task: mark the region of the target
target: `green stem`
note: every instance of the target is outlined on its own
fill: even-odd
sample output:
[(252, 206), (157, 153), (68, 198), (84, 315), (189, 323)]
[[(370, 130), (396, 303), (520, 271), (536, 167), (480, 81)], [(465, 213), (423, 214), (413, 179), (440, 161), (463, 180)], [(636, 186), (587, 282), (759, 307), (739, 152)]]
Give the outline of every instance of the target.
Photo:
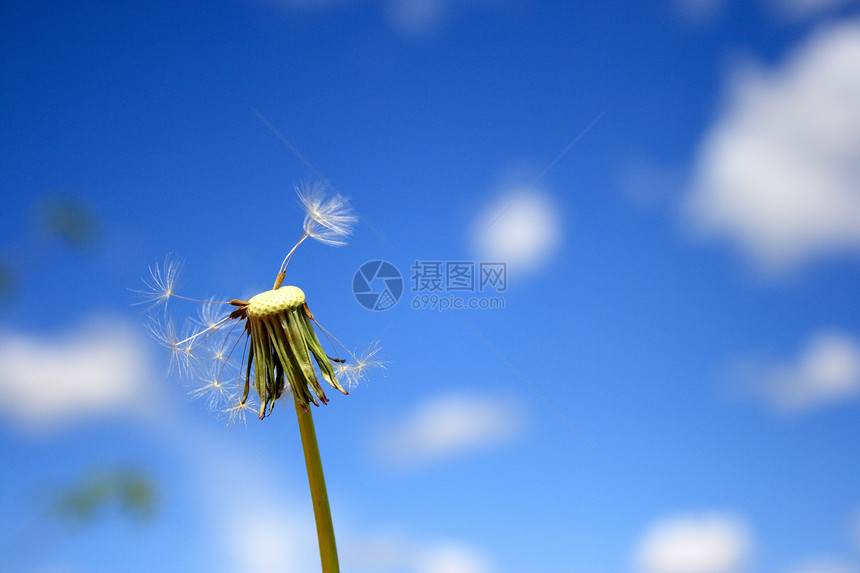
[(324, 479), (322, 465), (312, 416), (309, 408), (305, 409), (298, 401), (293, 400), (295, 404), (308, 476), (315, 517), (323, 573), (338, 573), (339, 569), (337, 553), (329, 503)]

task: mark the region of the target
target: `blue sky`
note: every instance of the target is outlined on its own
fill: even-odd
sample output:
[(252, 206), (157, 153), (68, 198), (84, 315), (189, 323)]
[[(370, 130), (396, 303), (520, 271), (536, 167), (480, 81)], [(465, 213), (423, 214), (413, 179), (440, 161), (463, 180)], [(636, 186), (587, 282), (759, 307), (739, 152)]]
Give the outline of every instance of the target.
[[(5, 3), (0, 7), (3, 225), (0, 231), (2, 310), (0, 325), (1, 570), (68, 573), (120, 571), (315, 571), (320, 567), (295, 417), (281, 402), (269, 419), (226, 428), (224, 418), (188, 396), (188, 383), (167, 372), (168, 356), (145, 332), (146, 315), (130, 291), (169, 252), (185, 261), (177, 291), (190, 297), (248, 298), (271, 287), (279, 263), (301, 233), (303, 215), (292, 186), (323, 177), (349, 199), (362, 220), (344, 248), (305, 242), (289, 266), (287, 283), (302, 287), (317, 318), (348, 347), (359, 351), (379, 337), (387, 368), (315, 412), (343, 571), (429, 573), (587, 572), (592, 573), (843, 573), (860, 571), (860, 461), (858, 457), (860, 369), (860, 7), (849, 1), (527, 2), (523, 0), (249, 0), (205, 3)], [(138, 468), (153, 478), (159, 509), (146, 524), (110, 509), (82, 528), (44, 515), (56, 491), (112, 466)], [(507, 290), (429, 292), (413, 288), (414, 262), (506, 262)], [(351, 293), (355, 270), (371, 260), (388, 260), (402, 272), (406, 291), (393, 309), (370, 312)], [(500, 303), (504, 308), (439, 311), (430, 295)], [(87, 232), (77, 240), (50, 214), (64, 213)], [(197, 304), (171, 301), (175, 316), (195, 317)]]

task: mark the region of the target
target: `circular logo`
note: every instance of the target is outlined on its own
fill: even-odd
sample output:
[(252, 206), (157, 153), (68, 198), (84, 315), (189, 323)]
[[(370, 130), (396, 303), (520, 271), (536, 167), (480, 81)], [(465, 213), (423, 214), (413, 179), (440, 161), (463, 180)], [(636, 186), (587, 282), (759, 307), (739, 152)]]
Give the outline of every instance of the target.
[(393, 307), (399, 300), (403, 292), (403, 279), (401, 274), (395, 266), (387, 261), (376, 260), (367, 262), (357, 269), (354, 276), (352, 288), (356, 300), (365, 308), (375, 311), (382, 311)]

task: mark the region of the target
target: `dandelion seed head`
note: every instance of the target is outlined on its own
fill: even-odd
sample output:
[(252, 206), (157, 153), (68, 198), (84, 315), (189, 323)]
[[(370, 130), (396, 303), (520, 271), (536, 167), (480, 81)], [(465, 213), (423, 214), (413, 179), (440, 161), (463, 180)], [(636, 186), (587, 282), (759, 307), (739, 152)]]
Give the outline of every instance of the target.
[(219, 368), (225, 368), (232, 364), (228, 361), (229, 353), (233, 347), (231, 343), (232, 337), (224, 336), (223, 340), (214, 337), (204, 345), (203, 354), (207, 359), (218, 365)]
[(147, 328), (156, 340), (171, 351), (169, 370), (197, 380), (188, 394), (204, 401), (212, 409), (219, 410), (228, 417), (230, 424), (243, 422), (251, 411), (261, 419), (271, 413), (276, 400), (289, 397), (304, 407), (328, 403), (322, 383), (326, 383), (344, 394), (348, 394), (341, 380), (353, 387), (366, 377), (368, 370), (383, 365), (376, 357), (378, 344), (371, 345), (359, 358), (353, 355), (354, 363), (346, 365), (326, 354), (315, 332), (314, 324), (329, 336), (310, 311), (301, 288), (282, 285), (288, 265), (298, 246), (309, 238), (334, 246), (344, 245), (358, 219), (346, 199), (321, 183), (297, 185), (296, 191), (305, 213), (302, 236), (284, 258), (272, 290), (260, 293), (248, 300), (203, 301), (176, 294), (174, 290), (181, 266), (180, 262), (172, 256), (166, 257), (163, 264), (149, 268), (149, 277), (144, 279), (146, 289), (138, 292), (145, 300), (157, 305), (165, 303), (171, 298), (200, 303), (196, 319), (187, 319), (181, 333), (165, 309), (159, 314), (151, 314)]
[(156, 317), (151, 315), (145, 326), (152, 337), (160, 344), (170, 350), (170, 361), (167, 372), (177, 372), (181, 375), (190, 375), (193, 369), (195, 356), (192, 346), (186, 342), (179, 336), (175, 322), (166, 313)]
[(205, 301), (198, 309), (197, 323), (201, 326), (208, 329), (214, 329), (219, 326), (223, 319), (229, 315), (229, 312), (225, 312), (225, 307), (220, 299), (210, 298)]
[(237, 400), (223, 410), (223, 414), (228, 418), (227, 426), (231, 426), (239, 424), (245, 425), (248, 416), (258, 414), (250, 401), (241, 402)]
[(354, 357), (355, 363), (338, 363), (335, 369), (338, 378), (344, 381), (348, 388), (353, 389), (366, 379), (370, 371), (377, 368), (385, 368), (385, 363), (376, 357), (381, 348), (378, 340), (374, 340), (360, 355)]
[(384, 368), (385, 363), (377, 358), (375, 357), (381, 349), (380, 341), (378, 339), (371, 342), (358, 358), (357, 363), (364, 366), (371, 367), (379, 367)]
[(251, 298), (248, 303), (247, 308), (247, 316), (251, 319), (258, 319), (262, 317), (266, 317), (279, 316), (280, 313), (297, 309), (305, 303), (305, 295), (303, 291), (297, 287), (293, 286), (283, 286), (279, 288), (263, 292)]
[(355, 364), (337, 363), (334, 367), (336, 377), (345, 386), (350, 389), (352, 389), (358, 384), (354, 377)]
[(230, 389), (235, 381), (235, 378), (228, 377), (218, 363), (211, 363), (208, 374), (197, 377), (196, 386), (188, 393), (192, 398), (204, 400), (209, 409), (217, 411), (222, 409), (224, 401), (232, 394)]
[(311, 184), (304, 184), (295, 188), (306, 214), (304, 221), (304, 231), (306, 235), (323, 243), (333, 246), (341, 246), (346, 244), (346, 237), (351, 234), (357, 218), (347, 200), (338, 194), (327, 194), (323, 185), (318, 182)]
[(168, 254), (165, 259), (162, 265), (157, 264), (149, 268), (149, 277), (143, 277), (144, 289), (132, 291), (141, 297), (140, 305), (148, 303), (152, 306), (164, 304), (174, 295), (174, 291), (182, 266), (182, 262), (173, 255)]

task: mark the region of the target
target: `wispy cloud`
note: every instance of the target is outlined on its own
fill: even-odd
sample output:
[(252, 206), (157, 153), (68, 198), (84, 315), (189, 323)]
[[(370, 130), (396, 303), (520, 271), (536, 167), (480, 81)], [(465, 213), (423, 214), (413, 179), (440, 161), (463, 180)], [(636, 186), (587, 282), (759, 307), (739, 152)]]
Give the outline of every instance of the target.
[(769, 4), (773, 7), (774, 10), (794, 19), (808, 18), (832, 12), (840, 8), (853, 4), (857, 4), (857, 0), (769, 0)]
[(651, 524), (639, 544), (635, 556), (635, 570), (647, 573), (731, 573), (743, 570), (750, 558), (753, 547), (753, 539), (745, 522), (736, 516), (722, 513), (706, 513), (691, 515), (682, 515), (661, 519)]
[(410, 37), (423, 37), (456, 21), (464, 10), (497, 8), (506, 4), (507, 0), (386, 0), (384, 4), (389, 24), (394, 31), (403, 36)]
[(724, 8), (725, 0), (674, 0), (673, 4), (678, 14), (688, 22), (697, 25), (707, 23), (712, 21), (720, 15)]
[[(249, 573), (278, 573), (286, 571), (305, 571), (314, 569), (316, 556), (313, 550), (316, 544), (310, 525), (310, 520), (300, 518), (295, 510), (291, 510), (282, 504), (280, 500), (265, 500), (263, 495), (252, 495), (253, 500), (244, 507), (233, 506), (233, 511), (222, 515), (221, 520), (224, 538), (221, 546), (226, 549), (230, 558), (234, 564), (234, 570)], [(249, 475), (248, 478), (260, 477)]]
[(282, 471), (268, 458), (260, 455), (263, 445), (248, 447), (248, 435), (255, 435), (252, 429), (239, 426), (229, 433), (223, 428), (202, 426), (182, 413), (175, 412), (171, 415), (152, 427), (153, 432), (173, 449), (184, 463), (198, 509), (197, 520), (201, 528), (211, 539), (211, 547), (224, 565), (223, 570), (253, 573), (271, 573), (289, 571), (307, 571), (319, 567), (319, 555), (317, 550), (313, 517), (307, 497), (307, 482), (300, 472), (305, 466), (299, 462), (296, 473)]
[[(162, 403), (153, 381), (164, 377), (153, 373), (140, 327), (115, 320), (94, 320), (61, 334), (28, 334), (8, 331), (0, 333), (0, 416), (26, 430), (42, 433), (66, 427), (68, 423), (116, 414), (141, 413), (132, 419), (175, 450), (187, 466), (198, 501), (200, 528), (206, 528), (225, 570), (261, 573), (313, 570), (319, 563), (305, 477), (300, 473), (283, 475), (265, 459), (253, 459), (260, 448), (246, 448), (243, 428), (227, 434), (187, 419), (180, 409)], [(480, 550), (460, 541), (442, 541), (407, 535), (392, 536), (371, 528), (353, 532), (347, 525), (345, 539), (360, 543), (342, 542), (341, 559), (353, 570), (378, 572), (439, 573), (484, 573), (490, 570), (488, 557)], [(463, 410), (442, 401), (424, 411), (423, 421), (410, 426), (418, 448), (430, 444), (434, 457), (503, 440), (518, 426), (518, 417), (503, 403), (463, 397), (475, 404), (468, 409), (476, 419), (467, 422)]]
[(276, 0), (282, 4), (293, 8), (314, 9), (348, 7), (360, 2), (379, 8), (391, 29), (398, 34), (405, 37), (420, 37), (425, 36), (453, 21), (457, 13), (465, 7), (474, 8), (483, 6), (492, 7), (500, 4), (499, 0)]
[(790, 570), (790, 573), (860, 573), (860, 569), (857, 567), (838, 559), (832, 558), (824, 558), (806, 562), (795, 568)]
[(402, 533), (380, 532), (369, 534), (356, 533), (350, 536), (343, 552), (345, 568), (351, 571), (359, 571), (365, 573), (391, 573), (398, 572), (421, 573), (486, 573), (492, 570), (490, 558), (481, 550), (468, 544), (457, 541), (424, 540), (408, 537)]
[[(789, 20), (810, 19), (834, 12), (840, 8), (853, 4), (857, 4), (857, 0), (759, 0), (761, 4), (771, 13)], [(688, 22), (695, 25), (706, 24), (719, 18), (726, 10), (727, 0), (674, 0), (675, 11)]]
[(537, 190), (514, 189), (497, 197), (481, 212), (473, 229), (477, 250), (485, 260), (507, 262), (513, 270), (528, 272), (539, 268), (548, 261), (558, 245), (562, 234), (562, 224), (558, 206), (550, 196)]
[[(225, 563), (225, 570), (251, 573), (298, 572), (319, 569), (319, 556), (303, 464), (291, 465), (298, 471), (282, 471), (265, 457), (253, 458), (258, 448), (247, 448), (247, 435), (215, 433), (193, 425), (182, 419), (174, 419), (176, 426), (159, 428), (165, 435), (180, 436), (172, 441), (188, 465), (198, 499), (202, 525), (210, 528), (214, 547)], [(370, 526), (363, 520), (361, 526), (338, 520), (338, 545), (339, 559), (344, 570), (366, 573), (485, 573), (491, 570), (489, 556), (478, 548), (459, 540), (441, 540), (412, 534), (402, 528), (396, 531)], [(331, 492), (337, 489), (338, 476), (326, 474)]]
[(140, 336), (133, 327), (114, 320), (96, 320), (60, 335), (31, 334), (9, 331), (0, 333), (0, 415), (25, 430), (42, 432), (96, 415), (114, 414), (140, 410), (141, 406), (151, 403), (151, 387), (147, 386), (149, 371)]
[(666, 166), (641, 158), (625, 163), (619, 170), (619, 183), (621, 190), (634, 205), (640, 208), (647, 209), (663, 205), (677, 194), (683, 187), (686, 175), (683, 170), (675, 166)]
[(778, 68), (768, 71), (749, 66), (734, 71), (725, 109), (706, 135), (699, 150), (691, 186), (682, 210), (697, 231), (704, 235), (722, 237), (734, 243), (766, 272), (784, 271), (823, 256), (844, 252), (860, 253), (860, 109), (860, 22), (853, 21), (818, 31)]
[(286, 494), (271, 495), (282, 487), (260, 477), (270, 471), (253, 462), (245, 451), (234, 444), (236, 438), (226, 439), (221, 431), (218, 439), (182, 416), (174, 405), (161, 403), (157, 381), (165, 376), (150, 364), (141, 327), (116, 320), (91, 320), (64, 333), (30, 334), (8, 331), (0, 333), (0, 415), (26, 431), (40, 434), (65, 428), (68, 424), (113, 415), (142, 414), (130, 419), (178, 450), (193, 475), (197, 475), (201, 527), (210, 527), (219, 551), (234, 570), (252, 573), (312, 570), (316, 558), (312, 516), (297, 510), (294, 498)]
[(521, 433), (523, 425), (523, 415), (513, 402), (478, 395), (450, 394), (432, 399), (420, 405), (395, 427), (387, 428), (377, 441), (378, 452), (385, 461), (395, 466), (417, 466), (445, 459), (469, 451), (477, 450), (507, 442)]
[(487, 573), (490, 569), (488, 560), (483, 554), (468, 546), (457, 543), (434, 544), (424, 548), (419, 555), (417, 572), (422, 573)]
[(857, 397), (860, 393), (860, 341), (843, 332), (831, 331), (815, 333), (806, 340), (796, 357), (782, 362), (769, 362), (759, 359), (746, 359), (740, 366), (737, 375), (744, 392), (760, 398), (777, 412), (785, 414), (802, 414)]
[(856, 510), (853, 517), (850, 521), (849, 528), (849, 536), (853, 543), (855, 548), (860, 548), (860, 510)]
[(410, 36), (423, 35), (440, 26), (448, 17), (449, 6), (447, 0), (390, 0), (387, 4), (387, 12), (390, 24), (400, 34)]

